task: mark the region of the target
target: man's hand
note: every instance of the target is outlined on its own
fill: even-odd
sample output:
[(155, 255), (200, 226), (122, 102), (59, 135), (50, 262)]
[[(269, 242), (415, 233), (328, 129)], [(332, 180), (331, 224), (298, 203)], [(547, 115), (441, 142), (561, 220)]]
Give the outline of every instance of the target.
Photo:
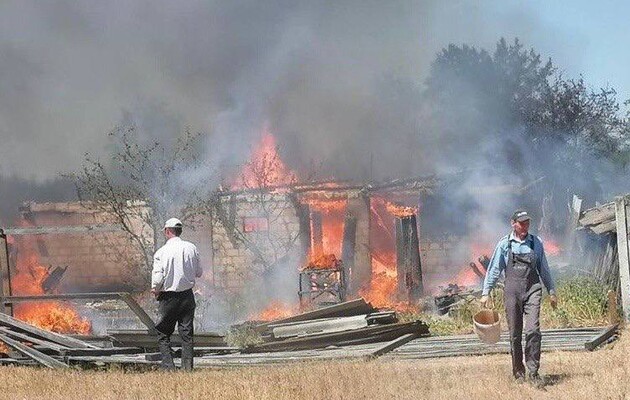
[(162, 291), (154, 288), (152, 288), (151, 291), (152, 295), (153, 293), (156, 298), (157, 298), (161, 292)]
[(558, 302), (557, 296), (554, 294), (555, 295), (550, 295), (549, 300), (550, 298), (550, 304), (553, 310), (556, 310)]
[(489, 308), (489, 304), (490, 300), (488, 295), (485, 295), (481, 297), (480, 302), (482, 307), (485, 308)]

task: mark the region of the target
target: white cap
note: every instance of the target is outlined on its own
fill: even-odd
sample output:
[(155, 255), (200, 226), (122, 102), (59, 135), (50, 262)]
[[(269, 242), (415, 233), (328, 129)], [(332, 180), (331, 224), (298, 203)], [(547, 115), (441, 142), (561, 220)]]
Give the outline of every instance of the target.
[(164, 228), (182, 228), (182, 223), (179, 219), (175, 218), (170, 218), (172, 219), (168, 219), (165, 223)]

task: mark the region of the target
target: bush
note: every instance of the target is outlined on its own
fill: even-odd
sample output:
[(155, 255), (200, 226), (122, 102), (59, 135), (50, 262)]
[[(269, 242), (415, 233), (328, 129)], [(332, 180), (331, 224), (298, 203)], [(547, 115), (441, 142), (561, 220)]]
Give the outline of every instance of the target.
[(607, 317), (607, 288), (591, 278), (582, 276), (578, 276), (558, 282), (557, 293), (559, 301), (558, 308), (553, 311), (547, 298), (543, 303), (541, 319), (544, 327), (551, 328), (576, 327), (583, 326), (596, 326), (608, 324)]
[[(542, 329), (565, 328), (606, 325), (610, 323), (607, 316), (607, 288), (591, 278), (583, 276), (575, 276), (560, 281), (557, 286), (557, 293), (559, 300), (558, 308), (552, 311), (547, 294), (544, 296), (541, 313), (541, 325)], [(472, 333), (472, 317), (481, 307), (477, 300), (464, 302), (452, 308), (447, 316), (440, 317), (430, 314), (406, 315), (404, 320), (421, 319), (428, 324), (431, 334), (436, 336)], [(503, 299), (503, 291), (502, 287), (496, 287), (490, 295), (493, 302), (493, 309), (498, 310), (501, 316), (503, 330), (508, 330)]]

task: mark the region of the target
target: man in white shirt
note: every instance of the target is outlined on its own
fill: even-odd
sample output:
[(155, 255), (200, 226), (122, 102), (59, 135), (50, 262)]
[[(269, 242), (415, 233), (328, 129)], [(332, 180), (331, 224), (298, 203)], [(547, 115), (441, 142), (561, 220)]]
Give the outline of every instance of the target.
[(193, 369), (193, 327), (194, 313), (196, 305), (192, 289), (195, 283), (195, 278), (201, 277), (202, 273), (197, 249), (195, 245), (180, 238), (182, 231), (182, 222), (175, 218), (171, 218), (164, 224), (164, 233), (168, 241), (155, 253), (153, 265), (151, 291), (158, 299), (160, 319), (156, 325), (158, 333), (159, 347), (162, 357), (162, 368), (170, 370), (175, 369), (171, 352), (170, 339), (176, 324), (182, 341), (182, 369), (189, 371)]

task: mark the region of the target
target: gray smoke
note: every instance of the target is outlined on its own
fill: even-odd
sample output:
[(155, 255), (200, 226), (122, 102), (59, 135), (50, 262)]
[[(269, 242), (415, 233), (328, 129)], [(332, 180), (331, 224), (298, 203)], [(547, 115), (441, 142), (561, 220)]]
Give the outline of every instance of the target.
[[(206, 133), (203, 168), (181, 171), (176, 187), (201, 181), (217, 186), (223, 173), (243, 165), (265, 125), (275, 135), (284, 161), (304, 176), (312, 165), (320, 165), (318, 176), (366, 181), (437, 173), (450, 174), (468, 158), (471, 168), (496, 170), (496, 174), (474, 173), (452, 186), (443, 198), (442, 217), (457, 215), (464, 208), (469, 219), (449, 223), (450, 228), (459, 224), (468, 232), (482, 232), (486, 241), (494, 241), (509, 228), (506, 217), (514, 207), (526, 205), (510, 194), (497, 195), (483, 191), (484, 186), (504, 184), (507, 176), (513, 186), (524, 187), (531, 183), (513, 174), (513, 159), (491, 164), (483, 155), (505, 151), (498, 142), (479, 140), (493, 121), (501, 121), (501, 116), (475, 115), (475, 102), (463, 88), (457, 106), (453, 105), (453, 127), (431, 125), (432, 106), (422, 101), (423, 84), (436, 53), (450, 43), (464, 43), (491, 50), (499, 37), (517, 37), (565, 69), (579, 74), (583, 53), (574, 50), (575, 32), (549, 25), (533, 6), (519, 2), (336, 0), (250, 0), (216, 1), (118, 0), (97, 2), (5, 0), (0, 5), (0, 176), (17, 176), (18, 186), (35, 188), (22, 199), (65, 199), (57, 184), (44, 181), (65, 173), (77, 171), (86, 152), (105, 157), (110, 151), (106, 134), (118, 125), (135, 124), (146, 140), (168, 141), (185, 128)], [(519, 156), (523, 166), (533, 162), (530, 149), (512, 131), (500, 133), (513, 140), (511, 151)], [(474, 121), (469, 132), (456, 131), (460, 120)], [(608, 167), (598, 163), (602, 175)]]
[[(210, 144), (208, 163), (216, 167), (242, 164), (264, 124), (269, 124), (289, 162), (297, 168), (303, 159), (325, 164), (323, 175), (364, 179), (413, 174), (432, 165), (424, 149), (417, 146), (417, 128), (421, 123), (416, 96), (436, 51), (451, 42), (490, 46), (501, 36), (517, 36), (561, 55), (566, 34), (544, 25), (529, 7), (521, 5), (478, 5), (474, 2), (408, 1), (264, 1), (203, 1), (172, 2), (166, 1), (120, 1), (85, 3), (66, 1), (4, 1), (0, 7), (0, 87), (0, 172), (42, 179), (78, 169), (84, 153), (107, 154), (107, 132), (127, 119), (129, 111), (152, 127), (166, 114), (195, 131), (207, 132)], [(490, 25), (484, 16), (491, 11), (504, 16)], [(151, 134), (161, 137), (159, 126)]]

